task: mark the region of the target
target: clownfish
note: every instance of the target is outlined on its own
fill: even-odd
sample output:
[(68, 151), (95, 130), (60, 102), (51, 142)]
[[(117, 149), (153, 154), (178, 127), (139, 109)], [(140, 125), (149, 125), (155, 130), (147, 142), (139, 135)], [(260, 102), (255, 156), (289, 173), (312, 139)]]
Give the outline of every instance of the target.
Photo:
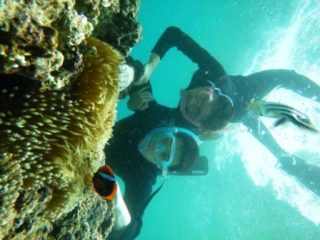
[(263, 101), (251, 101), (248, 106), (248, 109), (261, 116), (273, 118), (277, 118), (276, 122), (273, 124), (275, 128), (276, 127), (286, 122), (291, 122), (299, 127), (309, 130), (313, 132), (318, 132), (318, 131), (313, 125), (308, 117), (308, 116), (301, 112), (296, 109), (286, 105), (278, 103)]
[(115, 196), (117, 191), (117, 184), (114, 173), (109, 165), (104, 165), (99, 168), (97, 172), (95, 172), (92, 179), (94, 191), (104, 199), (108, 200), (112, 200)]

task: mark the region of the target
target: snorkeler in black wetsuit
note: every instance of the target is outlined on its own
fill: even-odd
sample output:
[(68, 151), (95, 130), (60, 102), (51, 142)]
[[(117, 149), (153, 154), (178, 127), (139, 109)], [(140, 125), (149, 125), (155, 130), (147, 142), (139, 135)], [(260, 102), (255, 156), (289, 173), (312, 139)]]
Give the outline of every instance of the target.
[[(165, 123), (161, 120), (161, 116), (168, 116), (170, 119), (170, 112), (164, 111), (159, 107), (155, 113), (150, 115), (148, 111), (137, 112), (130, 116), (117, 122), (113, 130), (113, 136), (105, 147), (106, 160), (106, 164), (110, 165), (117, 175), (121, 177), (125, 184), (125, 188), (124, 201), (131, 215), (131, 221), (128, 227), (121, 231), (114, 231), (107, 239), (112, 240), (118, 239), (125, 240), (133, 239), (141, 232), (143, 214), (146, 207), (153, 197), (152, 188), (155, 184), (158, 176), (163, 172), (163, 174), (180, 174), (188, 173), (193, 166), (200, 160), (199, 155), (199, 140), (197, 136), (189, 130)], [(147, 149), (154, 147), (154, 153), (150, 155), (151, 151)], [(160, 138), (162, 133), (162, 141), (157, 140)], [(175, 137), (174, 141), (171, 139)]]
[[(279, 160), (283, 169), (296, 177), (304, 184), (320, 196), (320, 173), (319, 169), (308, 165), (302, 160), (288, 154), (279, 146), (265, 127), (261, 126), (267, 134), (261, 135), (258, 130), (258, 119), (247, 114), (247, 107), (251, 99), (261, 99), (273, 89), (280, 86), (297, 92), (308, 98), (317, 98), (320, 94), (320, 87), (314, 82), (302, 75), (290, 70), (268, 70), (259, 72), (246, 76), (234, 76), (228, 75), (219, 62), (189, 36), (176, 27), (169, 27), (162, 35), (154, 47), (150, 58), (140, 79), (136, 81), (137, 85), (136, 89), (133, 88), (130, 94), (131, 98), (128, 105), (133, 110), (140, 110), (154, 112), (152, 110), (157, 104), (149, 94), (147, 99), (140, 96), (148, 91), (152, 92), (149, 79), (154, 69), (170, 48), (175, 47), (198, 65), (199, 69), (194, 73), (189, 86), (181, 97), (179, 107), (170, 111), (174, 112), (173, 118), (182, 126), (190, 129), (197, 130), (200, 135), (205, 135), (211, 131), (222, 129), (229, 122), (242, 122), (258, 140), (268, 148)], [(136, 103), (140, 101), (145, 102), (144, 104)]]

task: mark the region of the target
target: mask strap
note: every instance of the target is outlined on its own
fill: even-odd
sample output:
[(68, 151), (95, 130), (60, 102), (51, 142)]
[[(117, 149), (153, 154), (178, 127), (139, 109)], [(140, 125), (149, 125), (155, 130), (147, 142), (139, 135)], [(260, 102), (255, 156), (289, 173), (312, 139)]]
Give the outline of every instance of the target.
[(214, 91), (215, 91), (218, 93), (216, 94), (224, 97), (231, 103), (231, 104), (233, 108), (234, 104), (231, 98), (223, 93), (222, 94), (222, 90), (221, 89), (216, 87), (216, 85), (212, 82), (208, 80), (207, 81), (213, 90)]
[(162, 174), (161, 172), (161, 177), (165, 177), (164, 178), (168, 177), (168, 167), (163, 167), (162, 169), (161, 167)]
[(191, 137), (197, 144), (199, 146), (202, 142), (198, 136), (190, 130), (185, 128), (177, 127), (175, 127), (174, 130), (175, 133), (183, 133)]

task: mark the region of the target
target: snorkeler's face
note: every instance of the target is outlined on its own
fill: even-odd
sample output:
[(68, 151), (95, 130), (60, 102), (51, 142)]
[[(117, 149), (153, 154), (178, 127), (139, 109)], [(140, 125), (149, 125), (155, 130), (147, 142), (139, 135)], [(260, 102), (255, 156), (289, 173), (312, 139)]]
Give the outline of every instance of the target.
[(194, 125), (198, 127), (201, 127), (201, 120), (206, 118), (210, 113), (211, 105), (213, 104), (214, 100), (214, 93), (212, 88), (210, 87), (200, 87), (190, 90), (182, 90), (181, 93), (180, 111), (184, 118)]
[(178, 165), (181, 157), (182, 144), (183, 144), (181, 139), (176, 137), (172, 134), (166, 133), (159, 133), (154, 134), (145, 136), (145, 138), (140, 142), (139, 147), (140, 152), (146, 160), (162, 168), (167, 168), (170, 166)]

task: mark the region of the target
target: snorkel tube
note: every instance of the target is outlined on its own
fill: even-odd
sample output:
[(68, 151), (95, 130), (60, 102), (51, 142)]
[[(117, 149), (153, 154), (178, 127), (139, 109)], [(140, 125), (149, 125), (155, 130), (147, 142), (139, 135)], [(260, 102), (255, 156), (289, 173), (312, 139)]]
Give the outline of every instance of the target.
[(202, 142), (198, 136), (190, 130), (185, 128), (178, 127), (174, 127), (175, 134), (176, 133), (181, 133), (189, 136), (197, 143), (198, 147)]

